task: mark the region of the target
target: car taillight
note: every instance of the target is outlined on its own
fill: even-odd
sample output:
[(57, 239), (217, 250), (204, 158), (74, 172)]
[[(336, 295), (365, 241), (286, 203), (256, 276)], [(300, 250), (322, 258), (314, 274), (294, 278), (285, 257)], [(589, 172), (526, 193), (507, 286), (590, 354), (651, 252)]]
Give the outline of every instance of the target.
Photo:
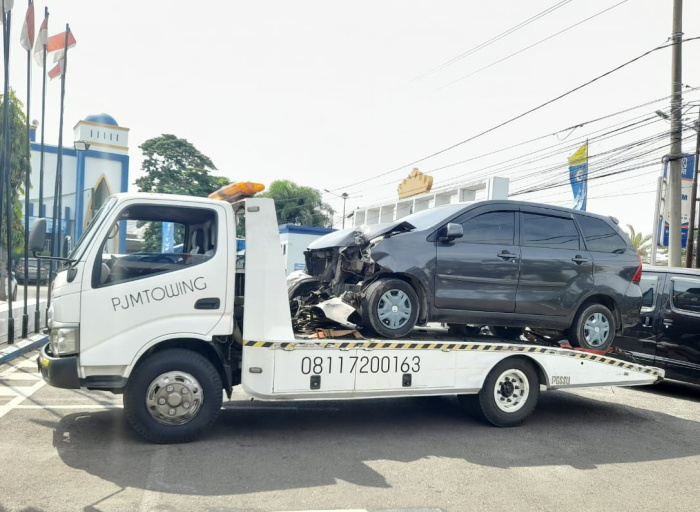
[(638, 254), (639, 264), (638, 263), (638, 268), (633, 277), (632, 282), (637, 283), (639, 283), (641, 279), (642, 273), (642, 260), (641, 255)]

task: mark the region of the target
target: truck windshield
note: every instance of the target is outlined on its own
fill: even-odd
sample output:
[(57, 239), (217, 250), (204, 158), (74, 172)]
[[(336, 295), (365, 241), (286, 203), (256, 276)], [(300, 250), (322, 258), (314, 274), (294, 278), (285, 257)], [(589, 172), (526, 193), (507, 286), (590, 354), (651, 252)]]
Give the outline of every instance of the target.
[(79, 260), (83, 255), (98, 229), (113, 208), (117, 201), (116, 197), (110, 197), (101, 207), (89, 223), (87, 227), (73, 249), (68, 255), (68, 259), (76, 261)]

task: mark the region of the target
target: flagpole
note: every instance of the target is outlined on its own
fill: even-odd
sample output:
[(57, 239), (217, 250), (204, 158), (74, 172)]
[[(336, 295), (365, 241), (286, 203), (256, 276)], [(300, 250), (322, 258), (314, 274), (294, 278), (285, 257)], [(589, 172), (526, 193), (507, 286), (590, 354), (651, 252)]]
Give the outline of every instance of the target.
[(587, 191), (588, 178), (590, 173), (589, 160), (589, 141), (587, 137), (586, 144), (586, 170), (584, 184), (584, 198), (585, 198), (583, 211), (587, 211), (588, 193), (587, 195), (588, 189)]
[[(27, 139), (27, 163), (25, 179), (25, 226), (24, 253), (24, 276), (23, 280), (24, 298), (22, 324), (22, 338), (28, 337), (28, 280), (29, 272), (28, 268), (29, 254), (28, 245), (29, 223), (29, 199), (30, 181), (31, 165), (30, 118), (31, 84), (31, 53), (33, 40), (31, 41), (27, 50), (27, 98), (26, 117)], [(28, 0), (28, 12), (32, 5), (32, 0)], [(27, 19), (25, 19), (25, 24), (27, 23)]]
[(63, 64), (61, 75), (60, 119), (59, 122), (59, 139), (58, 146), (56, 182), (54, 204), (58, 205), (57, 212), (58, 230), (56, 242), (57, 254), (54, 256), (62, 256), (61, 252), (62, 246), (61, 230), (62, 214), (62, 164), (63, 148), (62, 143), (63, 135), (62, 131), (63, 127), (65, 89), (65, 76), (67, 68), (68, 38), (70, 30), (68, 24), (66, 24), (65, 41), (64, 45)]
[[(45, 41), (48, 34), (42, 36), (40, 27), (39, 37), (45, 39), (42, 43), (43, 51), (42, 102), (40, 154), (39, 193), (39, 208), (38, 217), (42, 217), (46, 214), (42, 211), (43, 209), (44, 178), (45, 146), (45, 112), (46, 84), (47, 72), (46, 68), (47, 52), (47, 45)], [(36, 303), (35, 314), (35, 332), (39, 332), (40, 328), (40, 298), (41, 266), (38, 260), (37, 263)], [(49, 268), (49, 276), (47, 276), (47, 302), (45, 318), (48, 323), (48, 312), (50, 304), (50, 283), (51, 271), (53, 267), (51, 262)], [(45, 14), (44, 21), (47, 21), (49, 14), (48, 7), (45, 7)], [(47, 25), (46, 30), (49, 30)], [(42, 21), (42, 28), (44, 23)]]
[[(5, 76), (3, 106), (4, 138), (4, 151), (3, 164), (4, 170), (5, 192), (6, 231), (7, 257), (7, 266), (5, 269), (5, 279), (8, 285), (7, 301), (8, 307), (7, 327), (8, 331), (8, 344), (14, 344), (14, 324), (11, 285), (11, 258), (12, 254), (11, 235), (11, 216), (12, 210), (10, 185), (11, 187), (10, 150), (10, 140), (11, 132), (9, 124), (9, 54), (11, 19), (11, 10), (5, 14), (4, 33), (4, 44)], [(3, 0), (3, 13), (5, 5)]]

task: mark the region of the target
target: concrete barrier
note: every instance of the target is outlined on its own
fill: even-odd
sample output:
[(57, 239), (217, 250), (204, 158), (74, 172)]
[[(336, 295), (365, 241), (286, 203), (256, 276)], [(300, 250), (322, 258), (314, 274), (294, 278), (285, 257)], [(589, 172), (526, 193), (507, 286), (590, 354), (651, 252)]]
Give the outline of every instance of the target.
[[(46, 300), (40, 300), (39, 304), (40, 316), (40, 332), (38, 333), (34, 330), (35, 324), (35, 317), (36, 299), (28, 299), (28, 305), (27, 309), (28, 319), (28, 337), (32, 337), (36, 334), (40, 334), (46, 325)], [(9, 310), (7, 302), (0, 302), (0, 348), (6, 347), (8, 343), (8, 330)], [(24, 305), (23, 301), (13, 302), (12, 314), (14, 321), (14, 341), (17, 342), (21, 340)]]

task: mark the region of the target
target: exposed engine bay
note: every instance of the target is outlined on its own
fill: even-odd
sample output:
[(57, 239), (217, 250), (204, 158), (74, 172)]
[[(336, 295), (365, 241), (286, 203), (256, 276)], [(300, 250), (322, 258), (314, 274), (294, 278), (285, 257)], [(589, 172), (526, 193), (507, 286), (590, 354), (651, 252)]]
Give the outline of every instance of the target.
[(361, 313), (363, 293), (373, 281), (385, 274), (391, 273), (393, 269), (382, 266), (372, 255), (376, 248), (385, 238), (414, 229), (410, 223), (404, 222), (374, 226), (364, 226), (331, 233), (314, 241), (305, 252), (306, 271), (296, 271), (288, 276), (287, 283), (294, 328), (301, 331), (312, 329), (330, 321), (351, 327), (362, 327)]

